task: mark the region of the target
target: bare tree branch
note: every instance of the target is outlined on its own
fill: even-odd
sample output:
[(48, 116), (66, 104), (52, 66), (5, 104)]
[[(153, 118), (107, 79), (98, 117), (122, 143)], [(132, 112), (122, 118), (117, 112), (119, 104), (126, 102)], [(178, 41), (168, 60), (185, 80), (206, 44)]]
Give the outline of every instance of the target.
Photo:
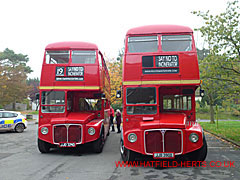
[(228, 68), (221, 65), (220, 67), (226, 70), (229, 70), (235, 72), (235, 73), (240, 75), (240, 71), (235, 70), (232, 65), (232, 68)]

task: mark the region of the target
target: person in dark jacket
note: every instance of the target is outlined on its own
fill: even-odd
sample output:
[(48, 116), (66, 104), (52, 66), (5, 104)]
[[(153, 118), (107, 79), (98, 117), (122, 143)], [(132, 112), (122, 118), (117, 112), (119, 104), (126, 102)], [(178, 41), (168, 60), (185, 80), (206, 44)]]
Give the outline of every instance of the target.
[(110, 108), (110, 127), (112, 127), (112, 132), (115, 132), (114, 123), (113, 124), (114, 114), (114, 110), (111, 106)]
[(118, 131), (117, 133), (120, 133), (121, 131), (120, 127), (121, 123), (121, 113), (119, 109), (117, 109), (116, 114), (117, 127)]

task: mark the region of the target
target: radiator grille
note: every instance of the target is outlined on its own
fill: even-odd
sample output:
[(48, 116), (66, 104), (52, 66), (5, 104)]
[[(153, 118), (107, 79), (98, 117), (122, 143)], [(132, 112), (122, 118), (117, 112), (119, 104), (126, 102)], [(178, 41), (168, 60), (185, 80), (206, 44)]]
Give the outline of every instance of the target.
[(58, 126), (54, 126), (54, 142), (58, 143), (61, 142), (67, 142), (67, 127), (64, 125), (60, 125)]
[(146, 132), (146, 151), (149, 152), (162, 152), (163, 150), (162, 135), (160, 131), (149, 131), (151, 132)]
[(181, 154), (182, 148), (182, 132), (178, 130), (171, 130), (159, 129), (157, 130), (145, 131), (145, 147), (146, 153), (152, 154), (154, 152), (173, 152), (177, 154)]
[(164, 142), (165, 152), (171, 152), (180, 153), (181, 151), (181, 132), (179, 131), (166, 131), (165, 135), (164, 136)]
[(80, 142), (81, 138), (81, 128), (82, 127), (78, 126), (71, 125), (68, 130), (68, 142), (73, 142), (77, 143)]
[(63, 142), (80, 143), (81, 141), (81, 132), (82, 130), (80, 125), (71, 125), (65, 124), (67, 125), (55, 125), (54, 128), (54, 142), (57, 143)]

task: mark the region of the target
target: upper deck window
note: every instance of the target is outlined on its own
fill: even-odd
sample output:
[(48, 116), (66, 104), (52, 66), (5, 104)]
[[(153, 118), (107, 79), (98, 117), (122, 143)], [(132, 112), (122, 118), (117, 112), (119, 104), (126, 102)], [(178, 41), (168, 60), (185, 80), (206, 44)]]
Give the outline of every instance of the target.
[(128, 40), (128, 50), (130, 53), (147, 52), (157, 52), (158, 48), (158, 37), (156, 36), (138, 36), (134, 37), (129, 37)]
[(72, 63), (75, 64), (94, 64), (96, 60), (96, 52), (94, 51), (81, 51), (77, 50), (79, 51), (74, 50), (73, 52), (72, 50)]
[(69, 51), (46, 51), (46, 64), (67, 64), (69, 61)]
[(192, 49), (192, 36), (190, 35), (163, 35), (161, 40), (162, 46), (162, 51), (191, 51)]

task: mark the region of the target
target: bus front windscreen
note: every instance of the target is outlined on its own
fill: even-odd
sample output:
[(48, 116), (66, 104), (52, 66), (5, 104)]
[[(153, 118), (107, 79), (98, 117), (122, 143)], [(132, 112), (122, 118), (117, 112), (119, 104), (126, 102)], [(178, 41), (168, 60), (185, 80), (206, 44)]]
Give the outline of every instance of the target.
[[(127, 110), (127, 114), (156, 114), (157, 110), (156, 101), (156, 88), (152, 87), (139, 87), (135, 88), (127, 88), (126, 96)], [(133, 106), (133, 105), (137, 105), (138, 106)]]
[(63, 91), (43, 91), (41, 97), (41, 109), (42, 113), (63, 113), (65, 110), (65, 92)]

